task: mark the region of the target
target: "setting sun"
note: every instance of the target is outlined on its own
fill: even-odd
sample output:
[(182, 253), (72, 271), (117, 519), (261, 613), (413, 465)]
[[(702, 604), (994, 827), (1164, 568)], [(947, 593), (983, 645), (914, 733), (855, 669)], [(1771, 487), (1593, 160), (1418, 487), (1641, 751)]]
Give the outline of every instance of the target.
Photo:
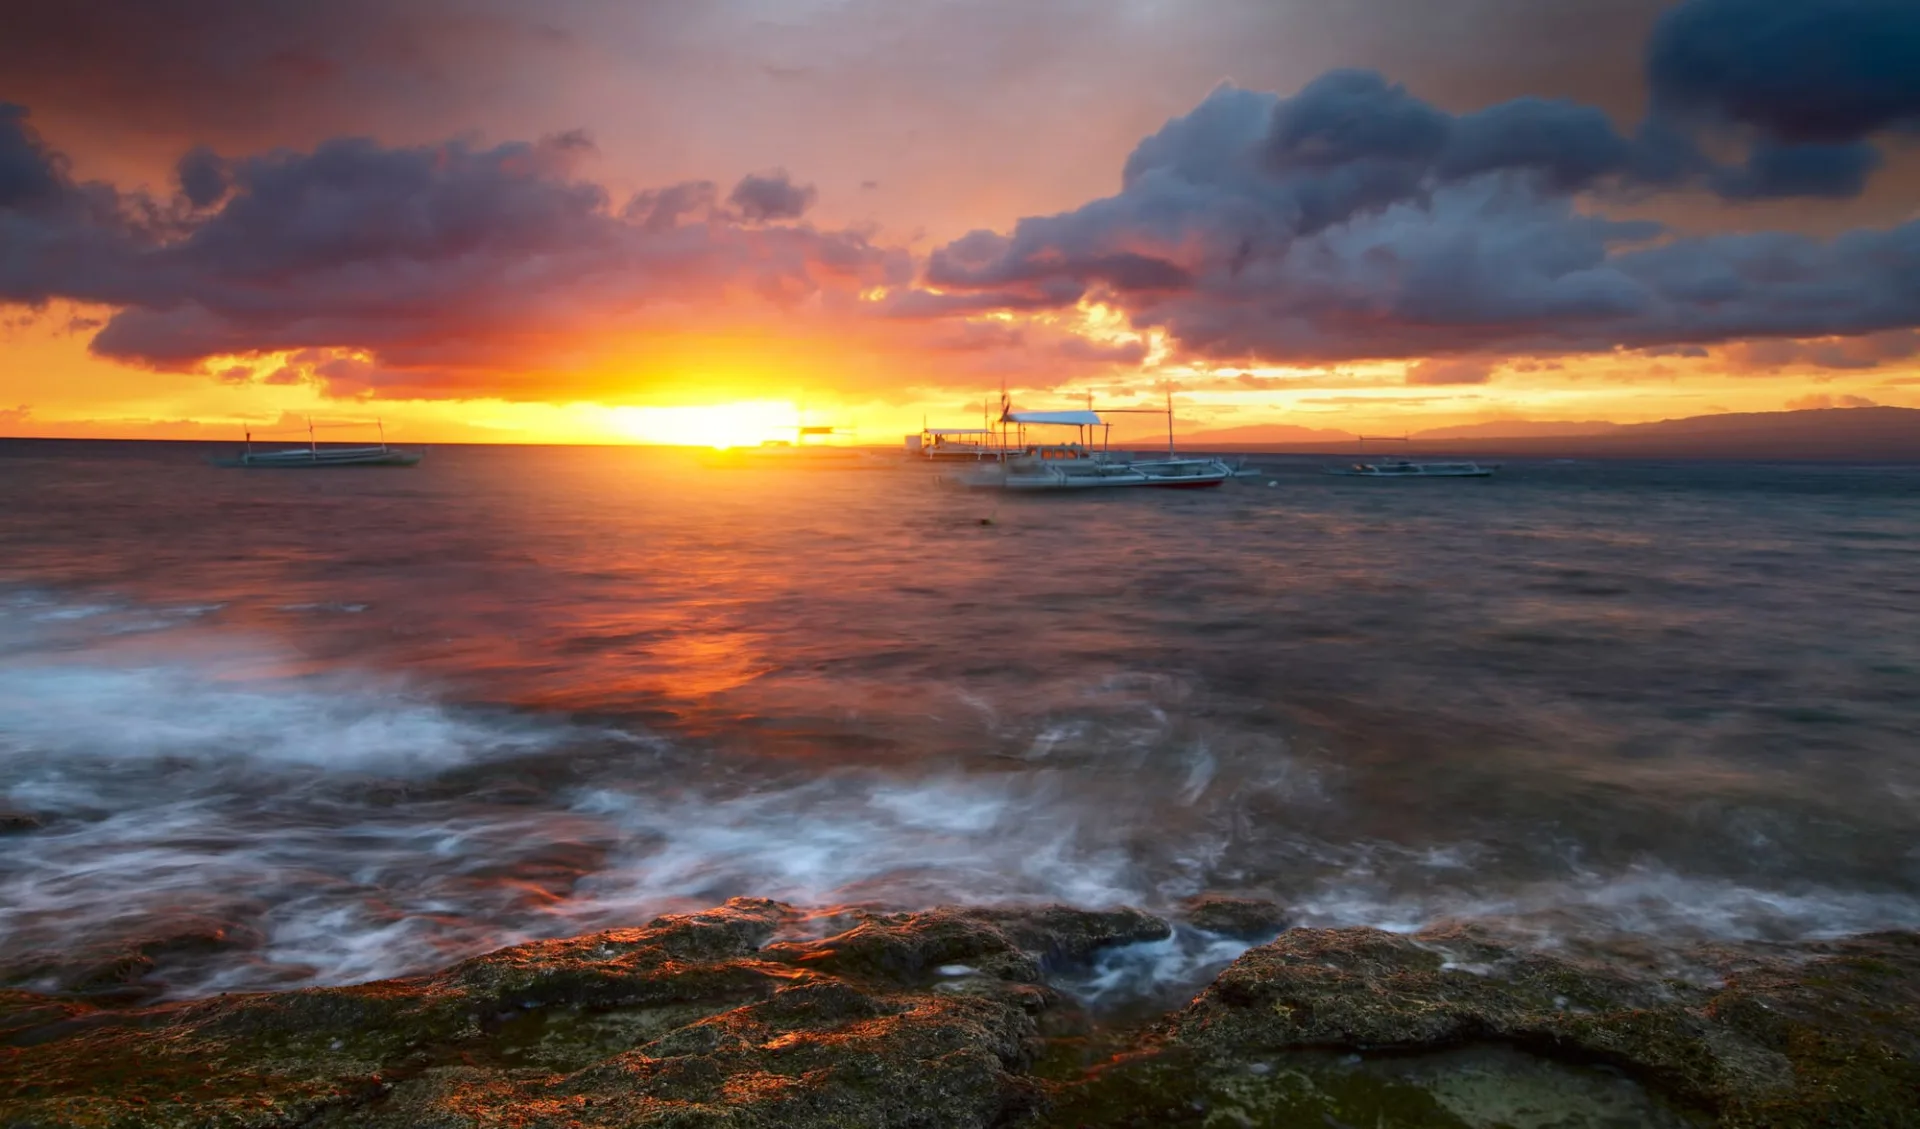
[(757, 445), (769, 439), (792, 439), (801, 415), (792, 402), (764, 400), (710, 405), (660, 407), (620, 407), (607, 410), (609, 429), (640, 443), (708, 447), (720, 449)]

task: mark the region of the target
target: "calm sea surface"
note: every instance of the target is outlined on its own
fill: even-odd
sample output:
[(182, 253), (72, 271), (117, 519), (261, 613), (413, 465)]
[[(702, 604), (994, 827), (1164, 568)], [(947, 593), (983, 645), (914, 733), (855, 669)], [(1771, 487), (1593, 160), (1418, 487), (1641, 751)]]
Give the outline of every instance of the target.
[[(1167, 909), (1202, 890), (1274, 897), (1306, 923), (1409, 927), (1465, 917), (1548, 944), (1654, 951), (1698, 938), (1785, 939), (1920, 924), (1920, 468), (1517, 462), (1492, 481), (1379, 482), (1321, 477), (1313, 460), (1266, 459), (1271, 474), (1210, 492), (998, 499), (942, 488), (921, 468), (845, 471), (717, 469), (686, 453), (638, 449), (435, 448), (417, 470), (296, 473), (216, 471), (189, 446), (0, 443), (0, 803), (42, 826), (0, 836), (0, 952), (162, 936), (185, 920), (221, 923), (229, 948), (164, 956), (158, 973), (173, 994), (353, 981), (424, 970), (507, 942), (609, 927), (749, 893), (813, 906), (1047, 900)], [(1185, 930), (1087, 990), (1189, 977), (1238, 950)]]

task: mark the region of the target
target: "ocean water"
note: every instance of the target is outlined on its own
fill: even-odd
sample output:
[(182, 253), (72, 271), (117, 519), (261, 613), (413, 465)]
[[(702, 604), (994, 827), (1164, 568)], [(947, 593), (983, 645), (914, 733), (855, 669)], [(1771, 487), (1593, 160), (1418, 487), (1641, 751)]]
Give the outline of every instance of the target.
[[(1539, 945), (1653, 956), (1705, 939), (1784, 940), (1920, 925), (1920, 467), (1515, 462), (1492, 481), (1376, 482), (1322, 477), (1314, 460), (1254, 458), (1269, 473), (1210, 492), (1004, 499), (942, 488), (926, 470), (719, 469), (684, 451), (440, 447), (416, 470), (292, 474), (214, 470), (183, 445), (0, 443), (0, 806), (39, 824), (0, 836), (0, 953), (66, 952), (217, 926), (222, 944), (162, 952), (154, 976), (171, 996), (378, 978), (426, 970), (509, 942), (623, 925), (745, 894), (825, 907), (1050, 901), (1169, 910), (1205, 890), (1278, 899), (1303, 923), (1403, 929), (1468, 918)], [(1239, 951), (1233, 942), (1188, 931), (1108, 960), (1078, 984), (1093, 998), (1178, 989)]]

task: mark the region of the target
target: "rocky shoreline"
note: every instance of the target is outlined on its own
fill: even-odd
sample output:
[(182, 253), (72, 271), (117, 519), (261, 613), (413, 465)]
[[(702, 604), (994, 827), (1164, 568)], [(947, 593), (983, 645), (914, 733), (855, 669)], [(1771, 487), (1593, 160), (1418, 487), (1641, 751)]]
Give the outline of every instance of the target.
[(1181, 927), (1262, 939), (1181, 1009), (1128, 1029), (1095, 1022), (1048, 980), (1120, 946), (1166, 940), (1175, 925), (1137, 910), (943, 909), (911, 914), (849, 912), (823, 921), (776, 902), (740, 898), (707, 912), (658, 918), (644, 927), (510, 947), (419, 978), (158, 1004), (141, 995), (142, 955), (0, 969), (17, 987), (0, 989), (0, 1127), (415, 1127), (1132, 1126), (1583, 1126), (1920, 1126), (1920, 934), (1889, 933), (1807, 944), (1702, 948), (1686, 954), (1693, 976), (1527, 951), (1462, 926), (1405, 936), (1364, 929), (1286, 929), (1276, 906), (1220, 898), (1189, 907)]

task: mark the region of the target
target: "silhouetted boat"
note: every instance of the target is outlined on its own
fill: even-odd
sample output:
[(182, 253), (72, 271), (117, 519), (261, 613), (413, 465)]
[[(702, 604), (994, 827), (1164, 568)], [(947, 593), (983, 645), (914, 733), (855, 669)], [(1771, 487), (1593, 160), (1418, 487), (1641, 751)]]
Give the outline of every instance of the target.
[[(252, 431), (247, 431), (243, 452), (236, 456), (211, 460), (215, 466), (226, 468), (271, 469), (308, 469), (354, 467), (411, 467), (421, 462), (422, 454), (390, 448), (384, 441), (384, 429), (380, 421), (373, 421), (381, 436), (379, 445), (320, 447), (314, 437), (315, 424), (308, 420), (308, 442), (307, 446), (269, 451), (255, 451), (252, 447)], [(322, 426), (364, 426), (356, 424), (319, 425)]]

